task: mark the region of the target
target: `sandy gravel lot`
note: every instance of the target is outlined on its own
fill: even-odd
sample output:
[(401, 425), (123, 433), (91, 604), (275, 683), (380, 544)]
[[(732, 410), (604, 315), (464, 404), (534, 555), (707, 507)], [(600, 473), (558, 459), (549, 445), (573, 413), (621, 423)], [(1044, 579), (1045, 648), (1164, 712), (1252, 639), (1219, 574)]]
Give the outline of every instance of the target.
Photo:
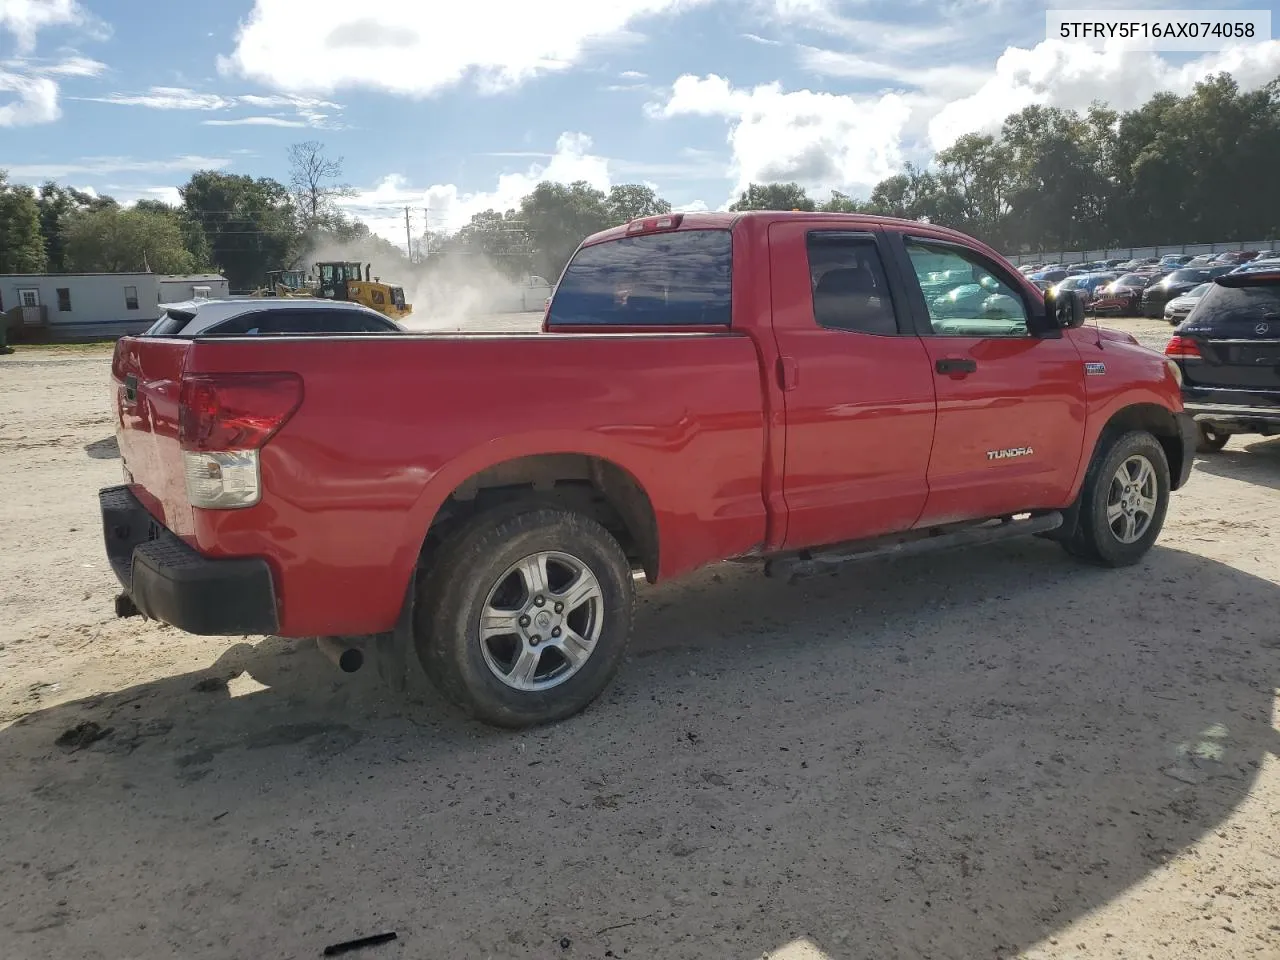
[[(393, 929), (400, 938), (353, 958), (1010, 958), (1280, 958), (1280, 440), (1237, 439), (1198, 468), (1173, 504), (1163, 540), (1140, 567), (1114, 573), (1080, 567), (1046, 541), (1018, 543), (879, 566), (790, 587), (729, 564), (676, 584), (644, 589), (634, 653), (609, 693), (584, 715), (550, 729), (511, 735), (466, 722), (434, 700), (408, 705), (384, 697), (371, 670), (343, 677), (307, 643), (255, 637), (210, 640), (111, 615), (115, 586), (101, 548), (95, 490), (119, 478), (103, 351), (20, 353), (0, 366), (0, 941), (4, 958), (315, 958), (331, 942)], [(1118, 322), (1158, 345), (1160, 324)]]

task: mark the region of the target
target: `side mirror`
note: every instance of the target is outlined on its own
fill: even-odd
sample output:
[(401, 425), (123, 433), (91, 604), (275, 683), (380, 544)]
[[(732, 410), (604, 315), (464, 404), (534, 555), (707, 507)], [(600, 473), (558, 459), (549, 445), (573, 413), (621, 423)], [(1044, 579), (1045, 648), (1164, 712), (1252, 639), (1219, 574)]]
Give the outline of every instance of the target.
[(1055, 288), (1050, 288), (1044, 295), (1044, 314), (1034, 313), (1029, 320), (1029, 330), (1035, 337), (1051, 337), (1057, 335), (1056, 331), (1081, 327), (1086, 319), (1083, 297), (1074, 291), (1059, 291)]

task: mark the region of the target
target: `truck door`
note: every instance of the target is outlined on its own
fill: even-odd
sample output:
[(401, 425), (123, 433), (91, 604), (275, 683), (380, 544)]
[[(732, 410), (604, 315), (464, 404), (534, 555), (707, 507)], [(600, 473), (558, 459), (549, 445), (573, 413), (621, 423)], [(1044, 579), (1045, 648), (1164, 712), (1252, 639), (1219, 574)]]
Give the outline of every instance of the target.
[(829, 224), (791, 220), (773, 223), (769, 229), (771, 298), (774, 333), (780, 355), (776, 373), (783, 387), (786, 416), (784, 495), (788, 516), (784, 545), (797, 548), (862, 538), (911, 527), (923, 509), (927, 495), (926, 476), (935, 420), (934, 384), (928, 356), (911, 326), (901, 279), (887, 270), (882, 234), (877, 228), (835, 229)]
[(938, 406), (936, 432), (928, 468), (929, 497), (919, 524), (925, 525), (1002, 515), (1029, 509), (1066, 506), (1083, 446), (1086, 403), (1084, 363), (1070, 338), (1035, 338), (1028, 333), (1029, 294), (1007, 269), (967, 245), (887, 231), (888, 243), (908, 277), (913, 310), (935, 383)]

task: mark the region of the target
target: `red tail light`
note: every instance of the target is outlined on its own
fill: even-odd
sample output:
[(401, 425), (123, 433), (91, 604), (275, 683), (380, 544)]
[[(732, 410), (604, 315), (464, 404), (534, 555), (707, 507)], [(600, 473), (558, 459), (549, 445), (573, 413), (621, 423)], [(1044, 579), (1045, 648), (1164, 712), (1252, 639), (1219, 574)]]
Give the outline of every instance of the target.
[(123, 384), (125, 376), (124, 368), (125, 355), (123, 347), (124, 339), (118, 339), (115, 344), (113, 351), (111, 367), (113, 381)]
[(1191, 339), (1175, 335), (1173, 335), (1164, 350), (1166, 356), (1177, 359), (1195, 358), (1199, 359), (1201, 355), (1198, 345)]
[(303, 392), (301, 379), (293, 373), (196, 376), (184, 378), (181, 385), (179, 407), (179, 437), (181, 449), (189, 451), (214, 452), (258, 450), (286, 423), (301, 403)]

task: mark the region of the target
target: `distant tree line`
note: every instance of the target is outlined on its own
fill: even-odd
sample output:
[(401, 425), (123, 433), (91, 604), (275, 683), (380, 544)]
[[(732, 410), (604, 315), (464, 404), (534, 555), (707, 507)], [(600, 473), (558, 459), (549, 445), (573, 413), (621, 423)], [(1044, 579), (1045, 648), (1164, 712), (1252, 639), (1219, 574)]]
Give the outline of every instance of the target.
[[(1034, 105), (1008, 117), (998, 135), (968, 134), (938, 154), (927, 168), (910, 165), (875, 186), (866, 200), (836, 192), (820, 203), (796, 183), (751, 184), (730, 207), (735, 210), (814, 210), (868, 213), (918, 219), (961, 229), (1007, 252), (1262, 239), (1280, 236), (1280, 77), (1260, 90), (1245, 92), (1226, 74), (1209, 78), (1184, 97), (1162, 92), (1135, 110), (1121, 113), (1095, 102), (1085, 113)], [(647, 185), (623, 184), (604, 192), (584, 183), (541, 182), (513, 209), (480, 212), (450, 235), (429, 232), (419, 239), (414, 265), (403, 251), (342, 212), (338, 201), (352, 191), (341, 182), (342, 164), (314, 140), (289, 148), (289, 182), (205, 170), (179, 188), (180, 205), (143, 200), (131, 207), (50, 182), (37, 189), (10, 184), (0, 170), (0, 273), (119, 271), (187, 272), (214, 268), (226, 274), (234, 290), (262, 284), (266, 271), (292, 265), (300, 255), (331, 242), (356, 246), (391, 279), (421, 271), (448, 270), (481, 260), (515, 279), (533, 273), (554, 280), (583, 236), (637, 217), (671, 212), (671, 205)]]
[(965, 231), (1006, 252), (1085, 249), (1179, 243), (1271, 239), (1280, 234), (1280, 77), (1255, 92), (1241, 92), (1232, 77), (1222, 74), (1202, 82), (1185, 98), (1162, 92), (1134, 111), (1119, 113), (1097, 102), (1084, 113), (1034, 105), (1008, 117), (998, 135), (968, 134), (937, 155), (929, 170), (911, 166), (876, 185), (866, 201), (837, 193), (819, 205), (797, 184), (752, 184), (730, 209), (794, 209), (868, 213), (924, 220)]
[(289, 151), (290, 183), (208, 170), (195, 173), (178, 191), (181, 201), (177, 206), (154, 200), (141, 200), (127, 208), (108, 196), (97, 196), (49, 181), (37, 189), (10, 183), (0, 170), (0, 273), (151, 272), (170, 274), (217, 270), (227, 277), (233, 289), (248, 289), (263, 283), (267, 271), (287, 267), (302, 254), (330, 240), (404, 258), (397, 247), (372, 235), (365, 224), (344, 215), (336, 201), (352, 191), (340, 182), (342, 159), (327, 157), (321, 144), (313, 141), (294, 145)]

